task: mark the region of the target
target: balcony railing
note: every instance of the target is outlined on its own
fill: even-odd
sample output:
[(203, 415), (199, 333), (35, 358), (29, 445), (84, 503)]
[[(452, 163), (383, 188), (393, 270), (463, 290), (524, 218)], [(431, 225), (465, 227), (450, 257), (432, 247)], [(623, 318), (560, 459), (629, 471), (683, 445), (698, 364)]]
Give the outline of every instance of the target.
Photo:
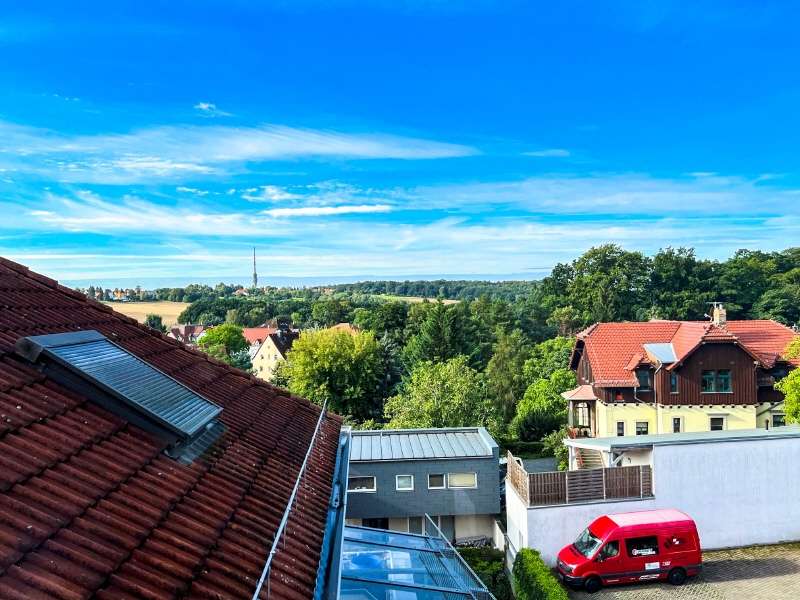
[(653, 497), (652, 480), (652, 471), (650, 465), (589, 469), (585, 470), (527, 473), (520, 461), (508, 452), (508, 474), (507, 479), (522, 499), (529, 507), (591, 502), (610, 500), (631, 500)]

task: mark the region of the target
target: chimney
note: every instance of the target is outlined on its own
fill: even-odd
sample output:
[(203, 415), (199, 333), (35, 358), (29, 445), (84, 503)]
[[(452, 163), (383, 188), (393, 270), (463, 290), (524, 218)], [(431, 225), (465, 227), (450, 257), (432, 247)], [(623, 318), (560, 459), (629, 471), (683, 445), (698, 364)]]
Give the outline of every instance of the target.
[(720, 326), (724, 326), (726, 323), (726, 310), (722, 302), (713, 302), (713, 314), (712, 321), (715, 325)]

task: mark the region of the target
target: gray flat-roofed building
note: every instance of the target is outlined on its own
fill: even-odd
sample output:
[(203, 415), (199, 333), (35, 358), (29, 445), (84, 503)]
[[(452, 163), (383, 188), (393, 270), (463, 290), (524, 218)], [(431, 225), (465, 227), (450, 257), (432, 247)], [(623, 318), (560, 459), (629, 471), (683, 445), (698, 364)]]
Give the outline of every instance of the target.
[(402, 430), (356, 430), (352, 432), (352, 444), (349, 466), (347, 517), (350, 524), (415, 533), (424, 533), (424, 514), (430, 514), (448, 538), (457, 541), (481, 537), (491, 538), (496, 515), (500, 513), (499, 447), (484, 427)]

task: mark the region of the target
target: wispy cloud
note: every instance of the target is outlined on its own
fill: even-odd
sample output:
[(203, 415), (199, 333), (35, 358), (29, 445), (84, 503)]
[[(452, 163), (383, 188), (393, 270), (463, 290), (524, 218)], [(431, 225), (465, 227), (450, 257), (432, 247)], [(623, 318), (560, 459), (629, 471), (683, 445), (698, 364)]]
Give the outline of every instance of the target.
[(275, 218), (289, 217), (313, 217), (352, 214), (383, 213), (391, 212), (392, 207), (388, 205), (341, 205), (339, 206), (317, 206), (290, 208), (282, 208), (265, 210), (261, 213)]
[(328, 158), (357, 160), (374, 159), (423, 160), (469, 156), (478, 152), (472, 147), (417, 138), (381, 134), (349, 133), (325, 130), (306, 129), (277, 125), (250, 127), (175, 125), (146, 128), (128, 133), (88, 135), (70, 135), (51, 130), (24, 126), (0, 121), (0, 168), (52, 177), (62, 181), (112, 183), (146, 182), (153, 178), (184, 178), (188, 176), (218, 174), (243, 170), (245, 164), (265, 161)]
[(302, 195), (290, 192), (281, 187), (272, 185), (266, 185), (255, 188), (249, 188), (245, 190), (241, 197), (250, 202), (273, 202), (280, 201), (302, 199)]
[(193, 107), (198, 114), (204, 117), (221, 117), (232, 116), (232, 114), (218, 108), (214, 103), (206, 102), (199, 102), (193, 106)]
[(523, 155), (528, 156), (534, 157), (553, 158), (563, 158), (568, 157), (572, 154), (568, 150), (559, 148), (553, 148), (551, 149), (545, 149), (533, 151), (524, 152)]

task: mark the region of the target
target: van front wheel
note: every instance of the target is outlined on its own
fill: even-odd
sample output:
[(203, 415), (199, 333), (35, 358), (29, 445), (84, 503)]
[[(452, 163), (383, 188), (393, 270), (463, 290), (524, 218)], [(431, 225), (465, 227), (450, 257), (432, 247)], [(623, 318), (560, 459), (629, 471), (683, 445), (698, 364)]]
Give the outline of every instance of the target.
[(584, 584), (584, 588), (587, 593), (592, 594), (598, 592), (602, 586), (602, 583), (600, 578), (596, 576), (592, 576), (587, 579)]
[(670, 584), (675, 585), (682, 585), (686, 581), (687, 577), (686, 571), (681, 568), (674, 568), (669, 572), (668, 576), (668, 580)]

